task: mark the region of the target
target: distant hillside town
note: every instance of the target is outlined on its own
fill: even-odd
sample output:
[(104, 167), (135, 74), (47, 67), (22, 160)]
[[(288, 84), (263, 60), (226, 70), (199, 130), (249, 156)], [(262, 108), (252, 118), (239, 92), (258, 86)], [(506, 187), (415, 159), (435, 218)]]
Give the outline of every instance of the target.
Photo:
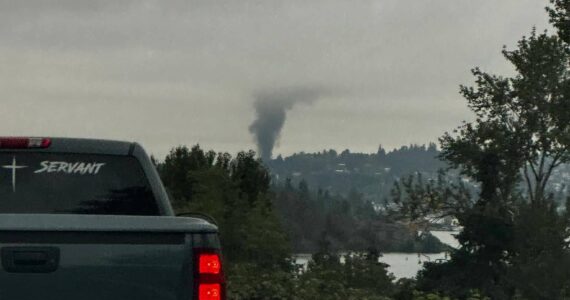
[(390, 191), (395, 181), (404, 176), (408, 176), (417, 172), (424, 174), (426, 178), (436, 178), (438, 170), (444, 168), (445, 164), (437, 159), (439, 152), (435, 143), (427, 145), (416, 145), (404, 146), (387, 152), (381, 145), (376, 153), (371, 154), (359, 153), (352, 153), (348, 149), (339, 153), (334, 150), (326, 150), (316, 153), (297, 153), (285, 158), (279, 156), (267, 163), (273, 177), (273, 182), (277, 184), (282, 183), (289, 179), (293, 184), (297, 184), (302, 180), (306, 181), (309, 186), (327, 191), (331, 193), (346, 196), (352, 191), (356, 191), (362, 194), (365, 199), (373, 202), (379, 203), (389, 196)]
[[(438, 171), (448, 167), (437, 158), (440, 153), (435, 142), (427, 145), (420, 145), (414, 144), (389, 151), (380, 146), (377, 153), (368, 154), (364, 153), (353, 153), (348, 149), (339, 153), (334, 150), (325, 150), (315, 153), (308, 153), (300, 152), (287, 157), (278, 156), (266, 163), (271, 172), (273, 183), (277, 185), (283, 184), (289, 179), (294, 186), (304, 181), (313, 189), (320, 189), (336, 195), (347, 196), (352, 192), (358, 192), (365, 200), (379, 204), (389, 200), (391, 191), (395, 182), (411, 175), (421, 174), (424, 179), (437, 179)], [(551, 192), (558, 195), (566, 195), (569, 191), (568, 182), (570, 182), (570, 165), (563, 165), (553, 173)], [(463, 180), (468, 183), (467, 179)]]

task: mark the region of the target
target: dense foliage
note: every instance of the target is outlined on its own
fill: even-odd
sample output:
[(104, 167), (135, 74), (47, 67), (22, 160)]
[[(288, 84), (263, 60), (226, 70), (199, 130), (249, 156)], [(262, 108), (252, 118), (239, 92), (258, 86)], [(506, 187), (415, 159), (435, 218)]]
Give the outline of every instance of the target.
[[(381, 299), (392, 292), (392, 278), (388, 275), (385, 265), (378, 262), (378, 253), (367, 255), (354, 254), (346, 256), (346, 262), (342, 265), (335, 255), (329, 252), (328, 242), (323, 241), (320, 254), (316, 254), (314, 261), (303, 274), (299, 274), (299, 270), (290, 259), (292, 255), (289, 240), (282, 227), (275, 212), (272, 200), (276, 197), (270, 190), (269, 174), (252, 152), (241, 152), (234, 158), (225, 153), (205, 152), (198, 145), (191, 149), (182, 146), (173, 149), (163, 162), (158, 163), (157, 167), (166, 186), (173, 199), (173, 204), (177, 212), (201, 212), (208, 213), (216, 219), (220, 228), (227, 269), (229, 294), (231, 299)], [(301, 185), (300, 193), (309, 194), (308, 187)]]
[(173, 199), (174, 208), (178, 212), (201, 212), (208, 213), (217, 220), (223, 237), (223, 246), (228, 260), (235, 263), (255, 261), (266, 270), (286, 270), (287, 262), (290, 254), (287, 238), (273, 212), (269, 189), (269, 174), (256, 158), (254, 152), (241, 152), (234, 159), (228, 154), (211, 152), (205, 152), (197, 146), (190, 149), (183, 147), (175, 148), (158, 167), (160, 173)]
[(377, 249), (383, 252), (408, 252), (439, 253), (447, 248), (429, 233), (418, 236), (413, 228), (395, 220), (377, 209), (371, 201), (364, 199), (363, 195), (353, 188), (347, 196), (335, 195), (321, 189), (314, 192), (310, 189), (306, 181), (302, 180), (297, 187), (292, 186), (291, 180), (286, 180), (284, 184), (272, 186), (275, 192), (274, 203), (275, 210), (285, 230), (289, 236), (293, 250), (297, 253), (313, 253), (319, 249), (319, 245), (325, 242), (330, 245), (330, 249), (337, 252), (350, 251), (365, 251), (369, 249)]

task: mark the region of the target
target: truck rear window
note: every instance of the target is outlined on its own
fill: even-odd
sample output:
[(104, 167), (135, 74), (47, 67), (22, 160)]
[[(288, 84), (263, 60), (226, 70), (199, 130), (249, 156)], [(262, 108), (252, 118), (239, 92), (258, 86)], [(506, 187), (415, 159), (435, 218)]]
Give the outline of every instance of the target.
[(127, 215), (158, 215), (159, 211), (150, 186), (139, 162), (134, 157), (105, 155), (18, 152), (11, 153), (3, 152), (0, 156), (0, 213), (61, 213), (84, 214)]

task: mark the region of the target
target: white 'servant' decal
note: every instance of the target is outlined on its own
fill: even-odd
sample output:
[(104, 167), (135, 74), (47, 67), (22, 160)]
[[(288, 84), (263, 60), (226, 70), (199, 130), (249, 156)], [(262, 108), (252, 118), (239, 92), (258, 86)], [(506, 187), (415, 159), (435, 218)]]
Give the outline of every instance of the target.
[(49, 161), (44, 161), (39, 164), (43, 167), (33, 172), (36, 173), (58, 173), (87, 175), (94, 175), (98, 174), (101, 169), (106, 163), (101, 163), (91, 162), (93, 163), (78, 162), (70, 163), (72, 162)]

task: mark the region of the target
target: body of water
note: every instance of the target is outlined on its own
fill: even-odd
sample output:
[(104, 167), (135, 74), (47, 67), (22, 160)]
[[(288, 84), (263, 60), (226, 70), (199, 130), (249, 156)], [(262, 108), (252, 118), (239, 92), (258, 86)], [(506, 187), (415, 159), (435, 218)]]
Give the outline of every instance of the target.
[[(411, 278), (415, 277), (418, 271), (422, 269), (425, 262), (435, 262), (448, 260), (450, 256), (446, 253), (427, 254), (417, 253), (383, 253), (379, 260), (379, 261), (389, 265), (388, 270), (391, 273), (397, 278)], [(459, 243), (454, 236), (459, 232), (443, 231), (432, 231), (431, 233), (439, 239), (443, 243), (455, 248), (459, 247)], [(311, 254), (296, 254), (295, 259), (297, 264), (302, 265), (305, 270), (311, 258)]]

